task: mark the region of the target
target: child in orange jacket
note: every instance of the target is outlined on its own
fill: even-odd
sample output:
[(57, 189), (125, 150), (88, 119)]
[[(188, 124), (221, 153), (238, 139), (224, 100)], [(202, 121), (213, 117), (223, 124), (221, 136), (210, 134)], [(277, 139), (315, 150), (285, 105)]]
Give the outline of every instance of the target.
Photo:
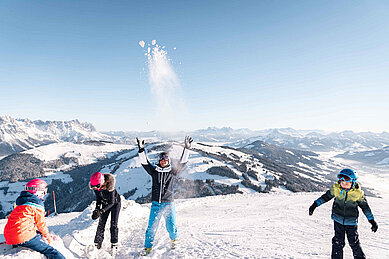
[(45, 212), (43, 200), (47, 192), (47, 183), (40, 179), (35, 179), (28, 182), (24, 190), (16, 200), (16, 206), (10, 215), (4, 230), (4, 236), (8, 245), (14, 245), (26, 247), (39, 252), (47, 256), (48, 258), (61, 259), (65, 258), (62, 254), (51, 246), (50, 247), (51, 240), (48, 228), (47, 227), (45, 217)]

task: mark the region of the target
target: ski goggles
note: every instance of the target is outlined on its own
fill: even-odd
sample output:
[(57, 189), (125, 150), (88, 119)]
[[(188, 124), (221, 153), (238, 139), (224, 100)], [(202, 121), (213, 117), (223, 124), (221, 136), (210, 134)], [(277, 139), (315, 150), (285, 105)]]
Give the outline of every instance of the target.
[(101, 188), (101, 184), (93, 185), (89, 184), (91, 190), (92, 189), (100, 189)]
[(43, 193), (45, 195), (47, 194), (48, 188), (46, 187), (47, 188), (33, 187), (25, 187), (25, 190), (28, 191), (35, 191), (39, 192), (38, 191)]
[(339, 180), (347, 182), (351, 182), (352, 180), (349, 176), (342, 174), (338, 174), (338, 176), (337, 176)]
[(169, 159), (168, 155), (162, 155), (159, 157), (159, 161), (164, 160), (165, 161), (169, 161)]

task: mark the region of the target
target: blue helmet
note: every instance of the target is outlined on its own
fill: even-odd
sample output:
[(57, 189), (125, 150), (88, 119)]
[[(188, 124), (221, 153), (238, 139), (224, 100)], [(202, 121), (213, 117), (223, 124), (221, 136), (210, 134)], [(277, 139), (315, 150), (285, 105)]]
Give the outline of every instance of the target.
[(346, 182), (353, 182), (353, 183), (357, 181), (358, 177), (358, 175), (354, 170), (350, 169), (347, 168), (340, 171), (340, 172), (337, 176), (339, 180), (342, 180)]

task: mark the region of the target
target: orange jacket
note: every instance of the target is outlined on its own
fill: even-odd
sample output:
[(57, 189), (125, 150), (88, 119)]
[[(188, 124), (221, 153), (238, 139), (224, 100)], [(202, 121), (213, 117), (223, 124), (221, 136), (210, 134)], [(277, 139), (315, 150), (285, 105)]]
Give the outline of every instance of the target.
[[(11, 212), (4, 230), (4, 235), (7, 245), (13, 245), (20, 244), (30, 240), (37, 235), (37, 230), (41, 233), (43, 237), (47, 239), (50, 245), (51, 242), (48, 228), (47, 227), (45, 217), (45, 212), (42, 201), (38, 201), (34, 198), (38, 198), (35, 195), (24, 191), (20, 196), (24, 195), (24, 198), (28, 198), (22, 200), (24, 203), (18, 206)], [(28, 196), (32, 195), (36, 197), (30, 197)], [(17, 203), (18, 203), (19, 197)]]

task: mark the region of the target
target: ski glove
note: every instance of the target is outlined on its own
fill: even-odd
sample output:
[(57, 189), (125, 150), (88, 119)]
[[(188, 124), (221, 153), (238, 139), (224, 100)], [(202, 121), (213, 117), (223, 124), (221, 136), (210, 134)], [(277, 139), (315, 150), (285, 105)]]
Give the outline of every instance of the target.
[(369, 222), (372, 226), (371, 229), (374, 233), (375, 232), (378, 230), (378, 225), (374, 219), (373, 220), (369, 220)]
[(143, 140), (138, 139), (140, 138), (136, 138), (139, 150), (139, 153), (143, 152), (145, 149), (144, 150), (145, 145), (145, 141)]
[(193, 141), (193, 140), (190, 136), (186, 136), (185, 139), (185, 147), (186, 149), (190, 149), (191, 148), (191, 144)]
[(102, 209), (95, 209), (92, 214), (92, 219), (95, 220), (99, 218), (104, 212), (104, 210)]
[(309, 214), (310, 216), (313, 215), (314, 210), (317, 208), (317, 204), (315, 201), (309, 208)]

